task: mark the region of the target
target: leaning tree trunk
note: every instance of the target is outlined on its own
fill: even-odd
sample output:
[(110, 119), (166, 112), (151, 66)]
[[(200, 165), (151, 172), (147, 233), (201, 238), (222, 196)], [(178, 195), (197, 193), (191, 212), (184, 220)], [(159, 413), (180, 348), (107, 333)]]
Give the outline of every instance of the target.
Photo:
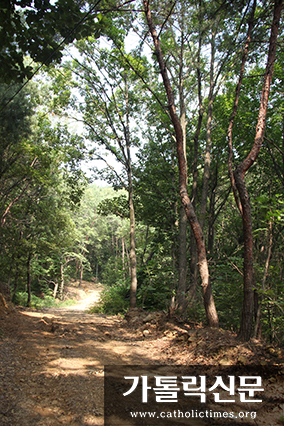
[[(261, 97), (259, 112), (255, 138), (253, 146), (250, 152), (243, 162), (238, 165), (233, 175), (234, 181), (239, 197), (241, 209), (243, 225), (244, 243), (244, 280), (243, 287), (244, 295), (242, 316), (239, 337), (244, 340), (249, 340), (252, 334), (253, 328), (254, 306), (254, 286), (253, 249), (253, 234), (250, 197), (245, 182), (245, 174), (256, 160), (260, 151), (263, 142), (267, 111), (270, 87), (273, 73), (273, 69), (276, 53), (278, 29), (281, 15), (282, 4), (282, 0), (275, 0), (273, 18), (269, 43), (269, 50)], [(237, 100), (239, 95), (241, 80), (241, 74), (236, 92), (236, 97), (233, 114), (236, 114), (237, 108)], [(234, 118), (232, 115), (231, 121), (233, 124)], [(244, 56), (243, 63), (246, 61)]]
[(150, 8), (148, 0), (143, 0), (144, 9), (149, 29), (153, 39), (156, 54), (165, 89), (167, 94), (169, 111), (172, 123), (175, 131), (177, 152), (179, 167), (179, 190), (182, 203), (191, 226), (196, 240), (198, 256), (199, 269), (201, 278), (204, 304), (208, 325), (214, 327), (218, 327), (218, 317), (214, 302), (212, 290), (209, 277), (209, 272), (206, 253), (205, 243), (202, 230), (199, 223), (195, 212), (187, 192), (187, 168), (184, 154), (183, 143), (183, 134), (180, 122), (176, 112), (174, 101), (174, 94), (169, 80), (167, 71), (160, 44), (155, 27), (152, 20)]

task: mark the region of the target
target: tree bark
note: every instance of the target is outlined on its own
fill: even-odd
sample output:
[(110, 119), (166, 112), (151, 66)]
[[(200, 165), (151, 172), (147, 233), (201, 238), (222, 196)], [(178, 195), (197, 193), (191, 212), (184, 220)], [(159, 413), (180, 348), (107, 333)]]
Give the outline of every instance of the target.
[[(269, 265), (272, 253), (273, 234), (272, 229), (272, 223), (270, 220), (269, 225), (268, 234), (268, 248), (267, 257), (264, 270), (261, 289), (265, 292), (266, 286), (266, 280), (268, 275)], [(260, 338), (261, 336), (261, 302), (264, 296), (260, 296), (262, 297), (259, 297), (257, 309), (255, 325), (254, 334), (254, 338)]]
[(32, 256), (31, 253), (29, 253), (27, 261), (27, 292), (28, 296), (27, 301), (27, 307), (31, 306), (30, 305), (31, 299), (31, 283), (30, 268), (30, 264)]
[(129, 203), (130, 225), (130, 263), (131, 275), (130, 298), (130, 309), (134, 309), (136, 306), (137, 280), (137, 262), (136, 258), (135, 237), (135, 214), (133, 200), (133, 190), (131, 174), (130, 172), (129, 177)]
[[(203, 231), (206, 217), (207, 202), (210, 173), (211, 157), (212, 139), (211, 132), (213, 112), (214, 90), (214, 76), (215, 54), (215, 45), (216, 29), (213, 29), (211, 39), (211, 49), (210, 72), (210, 86), (208, 100), (207, 116), (206, 131), (206, 144), (204, 165), (203, 182), (200, 207), (200, 225)], [(217, 21), (216, 28), (218, 27), (218, 19)]]
[(246, 61), (247, 59), (249, 46), (251, 41), (251, 34), (253, 26), (255, 12), (256, 6), (256, 0), (254, 0), (251, 14), (248, 26), (247, 38), (243, 54), (238, 83), (236, 87), (235, 93), (235, 97), (232, 114), (231, 115), (228, 128), (227, 135), (229, 153), (228, 158), (228, 169), (235, 201), (241, 215), (243, 214), (243, 210), (238, 195), (238, 191), (236, 185), (233, 169), (233, 155), (232, 132), (235, 118), (237, 114), (239, 100), (242, 82), (244, 74)]
[[(179, 250), (178, 267), (179, 273), (177, 293), (177, 302), (178, 308), (180, 308), (182, 313), (186, 310), (187, 304), (186, 296), (187, 286), (187, 218), (185, 210), (182, 204), (180, 208), (179, 225)], [(183, 138), (183, 150), (185, 159), (186, 167), (187, 169), (186, 142), (186, 112), (183, 89), (183, 62), (184, 34), (182, 30), (181, 39), (181, 44), (179, 78), (179, 92), (180, 114), (180, 121), (182, 130)], [(187, 186), (187, 180), (186, 183)]]
[(53, 294), (54, 300), (56, 298), (58, 287), (58, 283), (57, 282), (55, 283), (54, 281), (54, 289)]
[(126, 164), (128, 180), (128, 200), (129, 206), (130, 228), (130, 266), (131, 274), (130, 297), (130, 303), (129, 308), (130, 310), (136, 308), (137, 280), (137, 261), (136, 257), (135, 236), (135, 213), (133, 199), (133, 193), (132, 170), (131, 164), (130, 145), (129, 117), (128, 89), (128, 87), (126, 78), (125, 76), (126, 104), (126, 115), (125, 138), (126, 142), (127, 162)]
[(122, 248), (122, 264), (123, 276), (123, 280), (125, 280), (125, 250), (124, 237), (121, 238)]
[(253, 146), (247, 157), (239, 164), (234, 173), (234, 177), (242, 208), (242, 214), (244, 241), (244, 282), (243, 287), (244, 295), (242, 316), (239, 337), (243, 340), (249, 340), (252, 334), (253, 328), (254, 306), (254, 286), (253, 251), (253, 235), (251, 211), (250, 197), (245, 182), (245, 174), (251, 166), (256, 160), (260, 151), (264, 136), (265, 127), (269, 94), (272, 78), (276, 52), (278, 30), (282, 6), (282, 0), (275, 0), (274, 6), (273, 19), (269, 44), (269, 50), (261, 97), (258, 119), (255, 138)]
[(208, 222), (208, 240), (207, 249), (208, 255), (212, 255), (213, 254), (214, 242), (214, 235), (215, 209), (215, 205), (216, 193), (218, 177), (218, 161), (216, 164), (216, 168), (211, 180), (212, 181), (211, 186), (211, 190), (209, 207)]
[[(198, 170), (198, 141), (201, 129), (204, 111), (202, 98), (201, 73), (200, 57), (202, 44), (201, 29), (199, 27), (199, 40), (197, 62), (197, 73), (198, 95), (199, 109), (197, 126), (193, 140), (193, 156), (192, 173), (193, 177), (192, 192), (191, 197), (192, 203), (194, 210), (196, 207), (197, 190)], [(190, 247), (190, 277), (189, 298), (195, 301), (198, 282), (198, 267), (197, 250), (196, 243), (192, 229), (191, 228)], [(200, 26), (201, 28), (201, 16), (200, 19)]]
[(205, 244), (202, 230), (198, 221), (187, 191), (187, 170), (183, 146), (183, 134), (180, 122), (176, 112), (174, 101), (174, 95), (168, 76), (167, 71), (156, 30), (152, 20), (149, 1), (143, 0), (144, 10), (149, 28), (155, 47), (155, 51), (158, 61), (160, 70), (167, 95), (169, 111), (172, 123), (175, 131), (177, 152), (179, 167), (179, 190), (182, 203), (191, 226), (196, 240), (197, 246), (199, 269), (201, 277), (204, 304), (208, 325), (214, 327), (218, 327), (218, 317), (214, 302), (211, 284), (209, 278), (209, 272), (206, 254)]
[(177, 293), (177, 302), (178, 308), (180, 308), (182, 313), (185, 311), (187, 304), (186, 298), (187, 284), (187, 215), (182, 204), (180, 208), (179, 227), (179, 260), (178, 264), (179, 272), (178, 284)]
[[(178, 203), (176, 197), (175, 198), (176, 192), (176, 183), (175, 164), (176, 160), (175, 155), (175, 148), (176, 150), (174, 139), (172, 137), (171, 156), (171, 197), (175, 201), (171, 203), (171, 216), (170, 220), (171, 234), (175, 235), (179, 224), (177, 219), (178, 213)], [(171, 296), (169, 311), (170, 318), (174, 313), (177, 307), (176, 297), (177, 293), (176, 277), (174, 274), (170, 284)], [(171, 244), (171, 251), (172, 267), (173, 271), (178, 271), (177, 260), (177, 239), (173, 237)]]
[(60, 267), (60, 297), (61, 301), (63, 299), (64, 283), (64, 270), (63, 259), (63, 255), (61, 260)]
[(82, 287), (83, 273), (83, 261), (81, 261), (80, 269), (80, 273), (79, 286), (77, 287), (81, 288)]
[[(15, 273), (13, 289), (12, 302), (15, 303), (17, 287), (18, 285), (19, 268), (19, 265), (17, 261), (16, 265), (16, 269)], [(19, 256), (18, 257), (19, 259)]]

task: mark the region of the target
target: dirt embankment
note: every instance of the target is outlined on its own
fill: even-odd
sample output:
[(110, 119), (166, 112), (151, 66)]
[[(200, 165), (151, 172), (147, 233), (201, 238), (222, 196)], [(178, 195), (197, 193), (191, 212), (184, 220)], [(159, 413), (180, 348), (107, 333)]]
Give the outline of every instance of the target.
[[(283, 364), (283, 357), (281, 351), (254, 340), (246, 344), (242, 344), (236, 340), (236, 336), (228, 331), (203, 328), (197, 324), (185, 324), (162, 313), (148, 313), (138, 310), (125, 318), (100, 314), (87, 314), (86, 309), (99, 300), (101, 287), (90, 283), (84, 283), (82, 289), (69, 289), (77, 294), (78, 304), (69, 307), (48, 309), (41, 312), (23, 308), (10, 311), (2, 309), (0, 317), (0, 425), (19, 426), (57, 426), (61, 425), (80, 426), (103, 425), (103, 371), (104, 365), (136, 364), (140, 365), (171, 364), (198, 364), (210, 366), (257, 363), (262, 364)], [(266, 401), (262, 409), (262, 413), (255, 425), (279, 425), (282, 409), (284, 417), (284, 402), (279, 379), (272, 378), (270, 389), (271, 399)], [(209, 424), (199, 421), (198, 425)]]

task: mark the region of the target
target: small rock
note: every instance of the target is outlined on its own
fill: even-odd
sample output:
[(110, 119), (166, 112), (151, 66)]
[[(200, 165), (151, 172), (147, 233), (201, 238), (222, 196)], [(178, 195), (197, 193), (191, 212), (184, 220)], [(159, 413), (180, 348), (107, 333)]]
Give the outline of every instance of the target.
[(233, 360), (229, 360), (225, 358), (224, 358), (220, 360), (219, 359), (219, 364), (222, 365), (233, 365)]
[(151, 313), (149, 314), (143, 319), (143, 323), (149, 322), (155, 319), (156, 319), (156, 315), (155, 313)]

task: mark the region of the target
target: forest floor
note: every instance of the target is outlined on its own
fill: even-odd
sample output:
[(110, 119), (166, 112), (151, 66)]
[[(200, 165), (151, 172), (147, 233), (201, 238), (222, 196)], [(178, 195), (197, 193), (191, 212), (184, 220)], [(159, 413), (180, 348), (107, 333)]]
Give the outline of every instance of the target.
[[(177, 318), (169, 318), (164, 312), (148, 313), (138, 309), (126, 317), (87, 313), (88, 308), (98, 302), (102, 286), (92, 283), (84, 282), (82, 288), (72, 287), (67, 289), (72, 297), (76, 295), (77, 303), (71, 307), (45, 309), (41, 311), (25, 308), (19, 308), (8, 311), (0, 308), (0, 425), (19, 426), (94, 426), (104, 425), (104, 365), (199, 365), (206, 366), (207, 370), (213, 372), (221, 366), (249, 366), (253, 364), (277, 368), (268, 378), (262, 403), (257, 405), (257, 418), (240, 418), (235, 421), (208, 419), (204, 420), (198, 419), (177, 420), (166, 423), (171, 426), (184, 424), (193, 426), (218, 425), (284, 425), (284, 362), (283, 351), (259, 340), (252, 340), (245, 344), (238, 341), (234, 333), (223, 330), (212, 330), (193, 323), (185, 323)], [(123, 424), (131, 426), (137, 423), (129, 421)], [(247, 406), (248, 413), (252, 411), (252, 406)], [(113, 419), (113, 424), (122, 424)], [(143, 422), (147, 426), (153, 423)]]

